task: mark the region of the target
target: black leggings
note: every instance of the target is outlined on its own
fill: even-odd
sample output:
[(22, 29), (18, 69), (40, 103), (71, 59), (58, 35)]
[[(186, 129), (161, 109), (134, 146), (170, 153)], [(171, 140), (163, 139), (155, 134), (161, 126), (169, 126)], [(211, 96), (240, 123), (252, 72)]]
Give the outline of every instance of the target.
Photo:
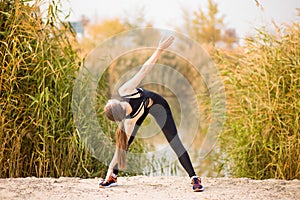
[[(181, 164), (190, 177), (195, 176), (195, 172), (191, 163), (190, 157), (189, 156), (178, 135), (175, 123), (169, 106), (165, 99), (159, 95), (154, 93), (151, 97), (153, 101), (153, 105), (149, 108), (145, 109), (144, 113), (137, 121), (131, 136), (128, 141), (128, 147), (131, 145), (138, 130), (144, 120), (149, 112), (153, 116), (160, 127), (170, 145), (175, 152)], [(117, 163), (114, 167), (113, 172), (114, 174), (118, 174), (118, 168)]]

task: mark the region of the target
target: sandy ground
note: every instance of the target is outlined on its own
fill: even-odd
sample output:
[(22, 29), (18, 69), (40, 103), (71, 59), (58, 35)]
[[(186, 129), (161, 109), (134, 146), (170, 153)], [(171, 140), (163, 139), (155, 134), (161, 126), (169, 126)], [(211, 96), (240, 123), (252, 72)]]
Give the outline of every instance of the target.
[(220, 200), (224, 199), (237, 200), (245, 199), (249, 200), (253, 199), (276, 200), (280, 199), (285, 200), (291, 199), (296, 200), (300, 200), (300, 180), (285, 181), (283, 180), (266, 180), (260, 181), (243, 178), (201, 178), (205, 188), (204, 192), (192, 192), (188, 177), (151, 177), (138, 176), (134, 177), (118, 177), (119, 186), (105, 189), (98, 188), (98, 179), (62, 178), (57, 179), (51, 178), (27, 178), (5, 179), (0, 179), (0, 199), (49, 199), (53, 200), (70, 199), (74, 200), (79, 199), (95, 199), (100, 200), (105, 199), (110, 200), (114, 199), (118, 200), (122, 199), (131, 200), (139, 199), (140, 200), (150, 200), (157, 199), (166, 200), (170, 199), (174, 200), (191, 199)]

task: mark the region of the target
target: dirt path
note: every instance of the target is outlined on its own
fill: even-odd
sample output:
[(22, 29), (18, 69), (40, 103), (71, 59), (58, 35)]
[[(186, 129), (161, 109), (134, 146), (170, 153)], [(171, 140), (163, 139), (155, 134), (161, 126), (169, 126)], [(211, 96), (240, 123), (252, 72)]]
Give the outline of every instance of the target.
[(110, 200), (114, 199), (118, 200), (123, 199), (129, 200), (133, 199), (146, 200), (152, 200), (157, 199), (164, 200), (200, 199), (215, 200), (227, 199), (231, 200), (252, 199), (276, 200), (280, 199), (285, 200), (291, 199), (296, 200), (300, 200), (300, 180), (287, 181), (279, 180), (267, 180), (259, 181), (248, 179), (224, 178), (201, 178), (206, 191), (199, 193), (195, 193), (191, 191), (191, 186), (187, 177), (149, 177), (138, 176), (134, 177), (122, 177), (118, 178), (119, 185), (118, 187), (103, 189), (98, 188), (98, 179), (61, 178), (57, 179), (47, 178), (40, 179), (34, 178), (0, 179), (0, 199), (44, 199), (58, 200), (65, 199), (70, 199), (74, 200), (81, 199), (95, 199), (100, 200), (105, 199)]

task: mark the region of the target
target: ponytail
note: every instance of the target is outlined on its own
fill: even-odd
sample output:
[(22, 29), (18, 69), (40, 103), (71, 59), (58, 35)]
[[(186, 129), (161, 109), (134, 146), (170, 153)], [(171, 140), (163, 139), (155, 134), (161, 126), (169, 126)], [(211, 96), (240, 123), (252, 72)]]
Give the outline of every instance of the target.
[(126, 167), (126, 160), (127, 142), (127, 137), (124, 126), (124, 122), (123, 121), (126, 115), (126, 110), (122, 107), (123, 106), (119, 103), (113, 102), (115, 103), (108, 103), (104, 108), (105, 113), (109, 120), (115, 121), (119, 123), (118, 128), (115, 135), (116, 141), (116, 153), (118, 165), (119, 169), (125, 169)]
[(120, 123), (119, 121), (119, 126), (116, 132), (116, 146), (117, 160), (119, 169), (125, 169), (126, 167), (126, 159), (127, 143), (127, 137), (126, 133), (124, 129), (124, 124), (122, 120)]

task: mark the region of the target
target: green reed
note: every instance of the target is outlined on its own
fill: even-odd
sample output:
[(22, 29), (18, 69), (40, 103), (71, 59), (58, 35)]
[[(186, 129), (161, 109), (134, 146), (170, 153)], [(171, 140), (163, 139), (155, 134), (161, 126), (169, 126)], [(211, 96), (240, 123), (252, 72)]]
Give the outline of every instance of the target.
[(61, 21), (58, 16), (58, 7), (54, 0), (50, 3), (46, 13), (42, 13), (38, 4), (45, 4), (39, 0), (32, 5), (26, 5), (23, 1), (11, 0), (0, 0), (0, 60), (1, 64), (0, 85), (0, 177), (36, 176), (41, 177), (51, 176), (55, 177), (62, 176), (86, 176), (92, 174), (91, 167), (93, 161), (82, 145), (74, 128), (71, 109), (72, 90), (75, 73), (78, 69), (79, 58), (76, 51), (72, 47), (71, 43), (75, 41), (73, 32), (69, 25)]
[[(108, 162), (99, 161), (98, 157), (112, 157), (108, 152), (105, 142), (101, 140), (101, 133), (94, 133), (95, 138), (92, 142), (101, 147), (97, 156), (91, 153), (81, 134), (75, 126), (72, 109), (77, 109), (77, 101), (72, 105), (72, 94), (77, 73), (83, 65), (76, 48), (80, 48), (77, 43), (75, 33), (68, 23), (63, 22), (59, 17), (63, 14), (59, 9), (60, 1), (42, 1), (0, 0), (0, 60), (1, 64), (0, 87), (0, 177), (21, 177), (30, 176), (45, 177), (74, 176), (87, 177), (104, 176), (107, 169)], [(103, 115), (103, 107), (108, 97), (106, 90), (107, 84), (105, 79), (99, 81), (99, 90), (95, 107), (97, 112), (96, 124), (100, 125), (105, 135), (113, 141), (116, 128), (115, 124), (109, 122)], [(143, 152), (143, 145), (138, 141), (130, 148), (134, 152)], [(140, 167), (134, 158), (128, 158), (130, 167)], [(90, 123), (85, 125), (92, 128), (94, 123)], [(47, 5), (46, 10), (40, 9)], [(137, 174), (134, 171), (128, 174)], [(81, 121), (89, 121), (82, 118)]]
[(232, 175), (240, 177), (248, 177), (258, 179), (274, 178), (287, 179), (291, 179), (300, 178), (300, 75), (300, 25), (295, 23), (276, 35), (273, 35), (263, 30), (259, 30), (256, 36), (248, 39), (245, 45), (235, 52), (218, 52), (216, 59), (222, 71), (226, 88), (228, 111), (227, 121), (221, 137), (222, 148), (226, 155), (226, 159), (230, 165), (229, 170)]

